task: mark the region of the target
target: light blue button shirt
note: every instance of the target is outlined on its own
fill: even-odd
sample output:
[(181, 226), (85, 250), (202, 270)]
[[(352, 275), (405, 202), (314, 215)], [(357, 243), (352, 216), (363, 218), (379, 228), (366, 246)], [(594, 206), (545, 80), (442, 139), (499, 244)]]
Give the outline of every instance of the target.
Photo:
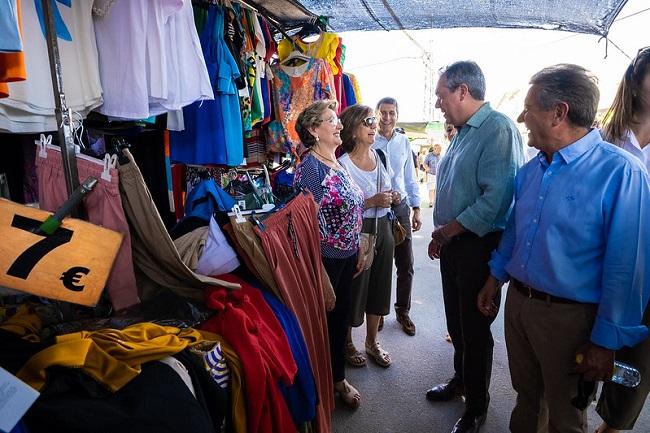
[(391, 179), (392, 188), (400, 193), (402, 200), (406, 200), (410, 207), (420, 207), (420, 202), (419, 189), (411, 145), (406, 135), (394, 131), (390, 141), (377, 132), (373, 148), (382, 150), (388, 156), (388, 160), (393, 172)]
[(512, 203), (516, 171), (524, 162), (522, 139), (513, 121), (490, 107), (489, 103), (485, 103), (460, 129), (450, 144), (448, 151), (439, 163), (437, 176), (436, 199), (434, 214), (434, 225), (438, 227), (446, 224), (455, 219), (468, 230), (482, 237), (487, 233), (504, 229)]
[(591, 335), (591, 342), (613, 350), (636, 344), (648, 334), (647, 327), (640, 325), (650, 292), (650, 242), (650, 189), (647, 171), (638, 159), (618, 147), (603, 141), (597, 130), (593, 130), (581, 139), (555, 153), (550, 164), (541, 152), (521, 169), (516, 178), (515, 205), (498, 249), (493, 252), (490, 264), (492, 275), (503, 282), (513, 277), (545, 293), (581, 302), (600, 304)]

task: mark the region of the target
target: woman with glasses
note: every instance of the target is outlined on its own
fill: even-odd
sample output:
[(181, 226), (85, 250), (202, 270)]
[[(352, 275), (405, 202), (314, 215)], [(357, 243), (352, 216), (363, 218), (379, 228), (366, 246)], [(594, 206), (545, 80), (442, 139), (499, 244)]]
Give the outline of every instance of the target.
[[(391, 205), (400, 201), (400, 195), (391, 190), (391, 170), (386, 157), (382, 157), (372, 148), (377, 130), (377, 120), (374, 116), (372, 108), (362, 105), (354, 105), (345, 109), (341, 115), (343, 129), (341, 133), (342, 147), (346, 153), (339, 158), (339, 162), (347, 169), (353, 179), (364, 193), (363, 233), (377, 233), (375, 255), (371, 267), (353, 280), (353, 295), (351, 325), (357, 327), (363, 325), (364, 313), (367, 319), (366, 326), (365, 350), (367, 355), (380, 366), (387, 367), (391, 365), (390, 355), (381, 346), (377, 339), (380, 318), (389, 313), (390, 309), (392, 264), (394, 247), (391, 222), (388, 215)], [(358, 367), (365, 365), (366, 359), (354, 346), (350, 330), (346, 350), (347, 361), (353, 366)]]
[[(640, 50), (627, 69), (620, 83), (613, 103), (606, 115), (602, 134), (606, 140), (623, 148), (639, 158), (650, 171), (650, 46)], [(643, 407), (650, 389), (650, 341), (649, 338), (632, 348), (624, 348), (616, 352), (616, 360), (629, 364), (638, 369), (641, 375), (641, 384), (635, 388), (629, 388), (606, 382), (603, 386), (597, 410), (604, 421), (595, 432), (600, 433), (610, 433), (632, 429)], [(644, 317), (644, 324), (650, 327), (650, 312), (646, 309)], [(639, 242), (647, 242), (650, 240), (640, 239)]]
[(336, 103), (332, 101), (316, 101), (309, 106), (297, 117), (296, 130), (303, 145), (309, 151), (295, 170), (294, 186), (308, 189), (313, 195), (318, 207), (318, 214), (321, 243), (321, 252), (323, 264), (333, 286), (336, 298), (334, 307), (328, 306), (329, 311), (327, 316), (331, 361), (334, 389), (348, 407), (357, 408), (361, 401), (361, 396), (357, 390), (348, 383), (345, 377), (345, 344), (351, 305), (351, 283), (359, 265), (357, 258), (363, 211), (363, 195), (346, 170), (336, 159), (335, 152), (341, 142), (341, 133), (342, 127), (336, 113)]

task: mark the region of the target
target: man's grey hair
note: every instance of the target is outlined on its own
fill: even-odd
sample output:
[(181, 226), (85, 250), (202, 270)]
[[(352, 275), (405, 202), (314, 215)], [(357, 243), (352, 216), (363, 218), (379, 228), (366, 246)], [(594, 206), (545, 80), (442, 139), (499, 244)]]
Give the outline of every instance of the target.
[(462, 84), (467, 85), (470, 95), (476, 100), (483, 101), (485, 97), (486, 87), (485, 79), (482, 71), (478, 64), (472, 61), (458, 61), (441, 70), (441, 79), (443, 76), (446, 80), (446, 86), (449, 90), (454, 91)]
[(534, 75), (529, 84), (538, 86), (537, 102), (543, 110), (550, 110), (559, 103), (566, 103), (569, 108), (567, 117), (574, 126), (590, 128), (595, 118), (600, 96), (597, 78), (588, 70), (581, 66), (573, 64), (559, 64), (542, 69)]

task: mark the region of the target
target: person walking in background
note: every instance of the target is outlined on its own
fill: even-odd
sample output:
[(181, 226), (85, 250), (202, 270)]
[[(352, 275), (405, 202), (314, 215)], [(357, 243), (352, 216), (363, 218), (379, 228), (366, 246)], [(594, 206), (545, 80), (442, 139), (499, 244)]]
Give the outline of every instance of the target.
[(398, 118), (398, 103), (394, 98), (386, 97), (377, 102), (376, 110), (379, 120), (379, 133), (376, 138), (374, 148), (383, 151), (386, 156), (393, 171), (391, 179), (392, 187), (400, 196), (400, 200), (391, 206), (394, 214), (406, 231), (407, 235), (405, 240), (394, 249), (394, 257), (397, 270), (397, 281), (395, 311), (397, 320), (406, 334), (412, 336), (416, 334), (416, 327), (410, 316), (413, 277), (414, 273), (413, 267), (412, 232), (417, 231), (421, 228), (419, 185), (417, 181), (416, 168), (413, 162), (411, 146), (407, 137), (402, 133), (396, 131), (396, 125)]
[[(354, 327), (362, 326), (366, 315), (366, 327), (365, 350), (367, 355), (380, 366), (387, 367), (391, 365), (390, 354), (382, 348), (377, 337), (380, 317), (387, 314), (390, 310), (392, 260), (394, 245), (391, 222), (388, 216), (391, 204), (399, 202), (400, 198), (399, 194), (391, 190), (391, 172), (389, 164), (384, 165), (378, 153), (372, 149), (377, 129), (377, 120), (371, 108), (363, 105), (351, 105), (340, 114), (344, 129), (342, 133), (342, 147), (345, 152), (338, 161), (347, 169), (352, 178), (361, 189), (364, 196), (363, 233), (377, 233), (374, 259), (370, 268), (353, 280), (353, 310), (350, 324)], [(348, 333), (347, 352), (348, 363), (357, 367), (365, 365), (365, 358), (353, 345), (350, 329)]]
[[(637, 157), (650, 172), (650, 47), (641, 50), (628, 67), (619, 85), (613, 104), (606, 115), (602, 134), (605, 140), (621, 147)], [(641, 384), (635, 388), (628, 388), (606, 382), (603, 386), (597, 407), (597, 411), (603, 420), (596, 433), (615, 433), (620, 430), (632, 430), (650, 391), (650, 378), (646, 376), (650, 373), (650, 339), (646, 338), (640, 343), (632, 348), (626, 347), (616, 352), (616, 359), (633, 366), (638, 369), (641, 375)], [(650, 326), (650, 313), (646, 307), (643, 322), (646, 326)], [(640, 242), (649, 243), (649, 239), (639, 239)]]
[(426, 170), (427, 176), (427, 183), (429, 198), (429, 207), (434, 207), (435, 201), (436, 174), (439, 161), (440, 161), (442, 147), (438, 144), (434, 144), (430, 149), (424, 161), (424, 165)]
[(493, 342), (490, 326), (493, 320), (481, 314), (476, 305), (476, 298), (489, 273), (488, 263), (491, 251), (497, 246), (506, 223), (513, 197), (515, 173), (523, 163), (523, 148), (521, 136), (513, 122), (506, 116), (492, 109), (489, 103), (484, 102), (485, 80), (480, 68), (475, 62), (461, 61), (448, 66), (439, 78), (436, 89), (436, 108), (441, 109), (447, 122), (457, 128), (458, 132), (438, 167), (437, 178), (437, 197), (434, 212), (434, 230), (428, 250), (430, 258), (440, 260), (444, 302), (448, 329), (454, 348), (454, 377), (448, 382), (435, 386), (426, 393), (427, 400), (436, 401), (450, 400), (464, 389), (465, 399), (465, 412), (452, 429), (452, 433), (477, 432), (485, 420), (489, 402), (489, 388), (492, 364)]
[(477, 299), (477, 305), (486, 318), (494, 317), (498, 310), (500, 285), (510, 280), (505, 309), (505, 334), (511, 380), (518, 397), (510, 421), (511, 432), (588, 433), (586, 410), (575, 407), (571, 399), (579, 393), (581, 375), (587, 382), (611, 379), (615, 352), (626, 346), (634, 346), (648, 336), (648, 329), (641, 322), (649, 294), (650, 245), (647, 241), (649, 236), (650, 190), (647, 171), (636, 157), (602, 139), (599, 130), (591, 128), (597, 110), (599, 95), (596, 77), (578, 65), (560, 64), (543, 69), (532, 77), (524, 108), (518, 119), (528, 127), (528, 145), (540, 150), (517, 174), (514, 209), (502, 239), (490, 262), (491, 273)]
[(335, 151), (341, 143), (341, 124), (336, 114), (336, 103), (331, 101), (317, 101), (306, 108), (297, 118), (296, 129), (302, 143), (309, 151), (295, 170), (294, 186), (309, 189), (318, 205), (322, 261), (335, 292), (336, 299), (333, 308), (327, 315), (328, 329), (334, 388), (346, 405), (352, 408), (357, 408), (361, 401), (361, 394), (345, 379), (345, 346), (351, 307), (352, 293), (351, 286), (353, 275), (359, 270), (357, 257), (363, 210), (363, 193), (352, 180), (348, 172), (336, 160)]

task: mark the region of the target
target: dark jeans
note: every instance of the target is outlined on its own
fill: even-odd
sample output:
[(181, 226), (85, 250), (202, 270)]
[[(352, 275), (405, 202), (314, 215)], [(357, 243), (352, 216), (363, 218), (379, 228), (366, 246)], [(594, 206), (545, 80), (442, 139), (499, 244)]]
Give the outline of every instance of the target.
[(323, 264), (332, 284), (336, 297), (336, 301), (334, 309), (327, 314), (327, 319), (329, 338), (332, 373), (334, 382), (338, 382), (345, 379), (345, 348), (351, 308), (351, 284), (357, 261), (357, 253), (347, 259), (339, 259), (322, 257)]
[(407, 232), (407, 238), (399, 245), (395, 246), (394, 251), (394, 258), (397, 271), (397, 284), (395, 310), (401, 312), (409, 312), (411, 305), (412, 282), (414, 273), (413, 264), (414, 261), (412, 247), (412, 232), (410, 215), (411, 210), (405, 201), (391, 208), (401, 224)]
[[(464, 233), (453, 238), (450, 243), (442, 248), (440, 260), (445, 310), (448, 330), (454, 346), (454, 363), (455, 375), (463, 380), (465, 391), (467, 412), (477, 416), (486, 411), (489, 401), (488, 392), (491, 374), (493, 350), (493, 341), (490, 326), (494, 319), (485, 317), (477, 308), (477, 296), (489, 274), (488, 262), (492, 251), (497, 247), (502, 232), (493, 232), (482, 237), (469, 233)], [(494, 303), (500, 303), (500, 293)]]

